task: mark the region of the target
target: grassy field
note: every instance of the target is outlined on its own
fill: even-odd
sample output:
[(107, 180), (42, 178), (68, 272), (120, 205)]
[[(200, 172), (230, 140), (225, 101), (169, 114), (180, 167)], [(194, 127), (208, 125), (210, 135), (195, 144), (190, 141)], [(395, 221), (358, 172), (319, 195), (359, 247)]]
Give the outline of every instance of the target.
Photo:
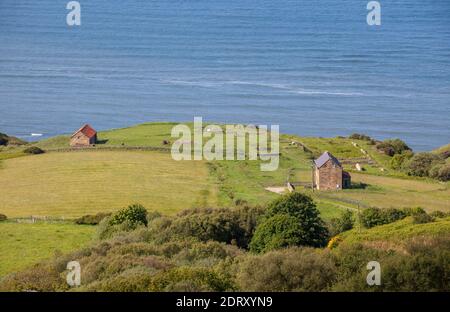
[[(133, 203), (140, 203), (150, 210), (156, 210), (166, 214), (173, 214), (183, 209), (195, 207), (206, 207), (233, 206), (240, 200), (255, 205), (263, 205), (280, 195), (265, 190), (266, 187), (282, 187), (289, 181), (297, 185), (297, 190), (312, 195), (325, 221), (336, 217), (345, 209), (373, 206), (384, 208), (422, 207), (428, 211), (438, 210), (450, 212), (450, 182), (443, 183), (428, 179), (407, 177), (403, 174), (389, 169), (389, 157), (380, 153), (365, 141), (352, 140), (344, 138), (308, 138), (282, 134), (280, 142), (280, 162), (278, 171), (261, 172), (259, 161), (173, 161), (169, 152), (125, 150), (129, 147), (142, 147), (171, 148), (162, 141), (175, 141), (170, 135), (174, 123), (148, 123), (132, 127), (99, 132), (97, 148), (87, 151), (53, 152), (32, 156), (23, 153), (23, 147), (0, 148), (0, 188), (2, 192), (0, 203), (0, 213), (5, 214), (10, 218), (34, 216), (47, 216), (71, 218), (101, 212), (112, 212)], [(81, 247), (90, 240), (95, 228), (65, 223), (49, 223), (23, 224), (4, 222), (0, 224), (2, 236), (0, 243), (0, 275), (22, 268), (44, 258), (48, 258), (57, 250), (64, 252)], [(367, 157), (374, 161), (374, 165), (364, 165), (366, 172), (351, 171), (354, 188), (335, 192), (313, 192), (304, 186), (311, 182), (311, 160), (327, 149), (340, 159), (352, 160)], [(449, 233), (450, 220), (446, 219), (427, 224), (412, 226), (410, 218), (405, 220), (352, 235), (353, 231), (346, 233), (344, 239), (349, 241), (385, 239), (393, 235), (400, 239), (424, 233)], [(69, 136), (59, 136), (32, 144), (48, 150), (69, 148)], [(113, 145), (118, 150), (99, 150)], [(347, 170), (352, 170), (351, 165), (346, 165)], [(361, 153), (361, 147), (367, 154)]]
[[(168, 147), (163, 144), (164, 139), (173, 143), (171, 136), (171, 130), (176, 123), (168, 123), (146, 123), (130, 127), (110, 130), (108, 131), (103, 131), (98, 133), (98, 142), (97, 146), (101, 147), (114, 146), (138, 146), (143, 147), (147, 146), (158, 147)], [(66, 136), (59, 136), (40, 141), (35, 145), (41, 148), (46, 149), (68, 148), (69, 144), (70, 136), (64, 135)], [(192, 126), (189, 122), (186, 124)]]
[[(359, 203), (361, 208), (372, 206), (383, 208), (395, 207), (399, 208), (420, 206), (428, 211), (440, 210), (445, 211), (450, 211), (450, 183), (443, 183), (428, 179), (415, 179), (398, 176), (378, 175), (363, 173), (352, 172), (352, 181), (355, 188), (338, 191), (332, 191), (312, 192), (300, 185), (296, 190), (310, 194), (315, 199), (323, 217), (327, 219), (337, 216), (342, 209), (356, 209)], [(284, 186), (288, 178), (292, 183), (307, 183), (311, 181), (311, 161), (306, 154), (283, 143), (281, 149), (280, 168), (274, 172), (260, 172), (258, 163), (250, 161), (222, 162), (214, 163), (212, 171), (219, 181), (220, 193), (220, 199), (222, 203), (232, 202), (238, 199), (244, 200), (254, 204), (262, 204), (276, 197), (278, 195), (266, 191), (264, 187), (273, 186)]]
[(81, 152), (53, 153), (11, 159), (4, 161), (0, 170), (0, 187), (3, 195), (0, 204), (0, 212), (10, 217), (21, 217), (33, 215), (44, 216), (62, 216), (68, 218), (104, 211), (108, 212), (116, 210), (135, 202), (142, 203), (147, 209), (154, 209), (170, 214), (182, 209), (197, 206), (216, 205), (217, 191), (216, 186), (208, 176), (208, 168), (204, 162), (174, 162), (168, 153), (132, 151), (79, 151)]
[[(9, 159), (23, 155), (18, 150), (15, 155), (13, 150), (0, 156), (4, 158), (0, 168), (0, 186), (9, 194), (0, 205), (0, 212), (17, 216), (36, 214), (41, 215), (76, 216), (80, 214), (115, 210), (132, 202), (141, 202), (150, 209), (156, 209), (169, 213), (196, 205), (202, 206), (206, 205), (231, 206), (239, 199), (254, 204), (263, 204), (279, 196), (264, 189), (270, 186), (284, 186), (287, 181), (300, 184), (296, 189), (312, 194), (325, 219), (337, 216), (342, 209), (372, 206), (383, 207), (411, 207), (420, 206), (429, 211), (437, 210), (450, 211), (450, 183), (441, 183), (431, 180), (406, 177), (402, 173), (391, 170), (380, 171), (380, 167), (388, 167), (389, 157), (380, 153), (366, 141), (343, 138), (319, 138), (282, 135), (280, 145), (281, 156), (279, 170), (272, 172), (261, 172), (258, 161), (175, 162), (171, 161), (169, 153), (117, 151), (101, 151), (58, 153)], [(375, 161), (375, 165), (363, 165), (367, 170), (363, 173), (351, 171), (355, 188), (338, 192), (311, 192), (300, 186), (311, 182), (311, 159), (326, 150), (332, 152), (337, 158), (350, 160), (368, 157)], [(171, 130), (175, 123), (148, 123), (131, 127), (100, 132), (97, 147), (126, 147), (130, 146), (151, 147), (171, 147), (163, 144), (164, 139), (172, 143)], [(41, 141), (37, 145), (45, 149), (68, 148), (69, 136), (61, 136)], [(298, 142), (307, 147), (307, 151), (292, 142)], [(361, 148), (368, 154), (361, 153)], [(347, 165), (346, 169), (353, 169)]]
[(1, 235), (0, 244), (0, 277), (6, 274), (22, 269), (39, 261), (53, 256), (57, 252), (63, 253), (75, 250), (87, 245), (92, 238), (95, 230), (94, 226), (86, 226), (67, 223), (45, 223), (41, 222), (33, 224), (21, 223), (0, 222), (0, 231)]

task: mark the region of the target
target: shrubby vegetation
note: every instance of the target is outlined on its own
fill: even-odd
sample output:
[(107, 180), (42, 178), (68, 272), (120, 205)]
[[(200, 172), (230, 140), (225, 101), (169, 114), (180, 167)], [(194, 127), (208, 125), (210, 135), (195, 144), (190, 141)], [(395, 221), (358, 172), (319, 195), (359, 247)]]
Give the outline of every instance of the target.
[(364, 134), (354, 133), (349, 136), (349, 139), (360, 140), (368, 141), (370, 145), (371, 143), (372, 145), (376, 143), (370, 136)]
[(335, 236), (341, 233), (352, 229), (354, 224), (354, 218), (353, 214), (350, 210), (346, 210), (341, 213), (341, 214), (339, 218), (335, 218), (331, 219), (328, 225), (328, 229), (331, 237)]
[(98, 225), (102, 220), (111, 215), (111, 213), (97, 213), (99, 214), (91, 215), (86, 215), (76, 219), (75, 220), (74, 222), (77, 224), (96, 225)]
[(0, 214), (0, 223), (2, 221), (6, 221), (7, 220), (7, 216), (3, 214)]
[(23, 145), (27, 143), (15, 137), (12, 137), (7, 135), (3, 133), (0, 133), (0, 146), (13, 145)]
[(437, 179), (443, 181), (450, 181), (450, 163), (446, 163), (440, 162), (431, 167), (431, 168), (429, 172), (429, 177)]
[(403, 168), (406, 172), (409, 175), (423, 177), (429, 176), (430, 171), (432, 167), (439, 163), (441, 160), (438, 155), (432, 153), (426, 152), (416, 154), (405, 163)]
[(403, 153), (393, 155), (390, 162), (391, 167), (396, 170), (402, 170), (405, 163), (407, 161), (414, 156), (413, 152), (408, 150), (408, 151), (401, 152)]
[(411, 151), (411, 148), (403, 141), (399, 139), (389, 139), (378, 143), (376, 146), (377, 149), (385, 154), (389, 156), (393, 156), (397, 154), (402, 154), (402, 153), (407, 151)]
[[(359, 220), (365, 228), (371, 228), (375, 226), (392, 223), (399, 220), (403, 219), (408, 216), (412, 216), (416, 223), (424, 223), (433, 221), (433, 217), (427, 214), (425, 210), (419, 207), (414, 208), (407, 208), (401, 209), (391, 208), (387, 209), (371, 208), (364, 209), (360, 215)], [(446, 214), (442, 212), (437, 211), (433, 213), (438, 216), (446, 216)]]
[(38, 154), (42, 154), (46, 152), (40, 148), (35, 146), (32, 146), (27, 148), (22, 151), (27, 154), (37, 155)]
[[(228, 209), (190, 209), (171, 217), (154, 212), (147, 212), (141, 205), (133, 205), (102, 220), (98, 228), (99, 238), (92, 246), (71, 254), (58, 256), (21, 272), (4, 277), (0, 282), (0, 291), (237, 291), (370, 291), (374, 290), (395, 291), (450, 291), (450, 240), (449, 235), (412, 237), (397, 243), (393, 239), (390, 243), (369, 241), (362, 243), (342, 240), (333, 248), (315, 248), (306, 246), (322, 246), (329, 236), (310, 197), (294, 193), (275, 200), (266, 209), (244, 206)], [(424, 217), (422, 209), (391, 210), (384, 212), (372, 209), (365, 219), (370, 226), (403, 218), (407, 215)], [(81, 286), (71, 290), (65, 281), (67, 261), (78, 260), (82, 266)], [(375, 259), (382, 264), (382, 285), (375, 288), (366, 285), (367, 262)], [(332, 235), (353, 227), (353, 213), (346, 211), (329, 225)], [(435, 213), (437, 218), (446, 217), (445, 213)], [(248, 252), (249, 247), (254, 250), (259, 253)], [(273, 225), (266, 220), (272, 220)]]

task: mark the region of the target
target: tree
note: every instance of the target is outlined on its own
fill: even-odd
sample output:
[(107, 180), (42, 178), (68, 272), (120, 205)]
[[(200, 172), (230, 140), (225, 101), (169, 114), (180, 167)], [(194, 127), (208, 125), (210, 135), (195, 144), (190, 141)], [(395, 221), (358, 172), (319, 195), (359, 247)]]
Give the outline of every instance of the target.
[(250, 250), (257, 252), (264, 252), (270, 250), (291, 246), (305, 246), (320, 247), (325, 245), (328, 238), (328, 232), (312, 199), (308, 196), (295, 192), (279, 198), (270, 203), (264, 216), (261, 222), (257, 227), (254, 235), (250, 244)]

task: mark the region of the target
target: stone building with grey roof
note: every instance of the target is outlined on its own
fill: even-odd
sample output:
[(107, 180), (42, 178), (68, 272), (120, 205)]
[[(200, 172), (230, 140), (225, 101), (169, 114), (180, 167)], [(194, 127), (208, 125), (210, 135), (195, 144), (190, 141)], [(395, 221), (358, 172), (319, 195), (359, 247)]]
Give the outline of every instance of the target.
[(351, 177), (349, 173), (343, 170), (341, 163), (330, 153), (326, 151), (318, 158), (313, 162), (313, 188), (319, 190), (340, 190), (344, 188), (351, 188)]

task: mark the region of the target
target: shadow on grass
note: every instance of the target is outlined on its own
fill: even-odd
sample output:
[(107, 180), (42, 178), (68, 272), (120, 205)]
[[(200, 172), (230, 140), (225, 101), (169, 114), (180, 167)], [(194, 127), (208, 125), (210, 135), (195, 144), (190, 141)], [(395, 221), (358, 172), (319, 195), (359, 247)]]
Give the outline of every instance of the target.
[(366, 189), (369, 185), (365, 183), (359, 182), (357, 183), (352, 183), (349, 189)]

